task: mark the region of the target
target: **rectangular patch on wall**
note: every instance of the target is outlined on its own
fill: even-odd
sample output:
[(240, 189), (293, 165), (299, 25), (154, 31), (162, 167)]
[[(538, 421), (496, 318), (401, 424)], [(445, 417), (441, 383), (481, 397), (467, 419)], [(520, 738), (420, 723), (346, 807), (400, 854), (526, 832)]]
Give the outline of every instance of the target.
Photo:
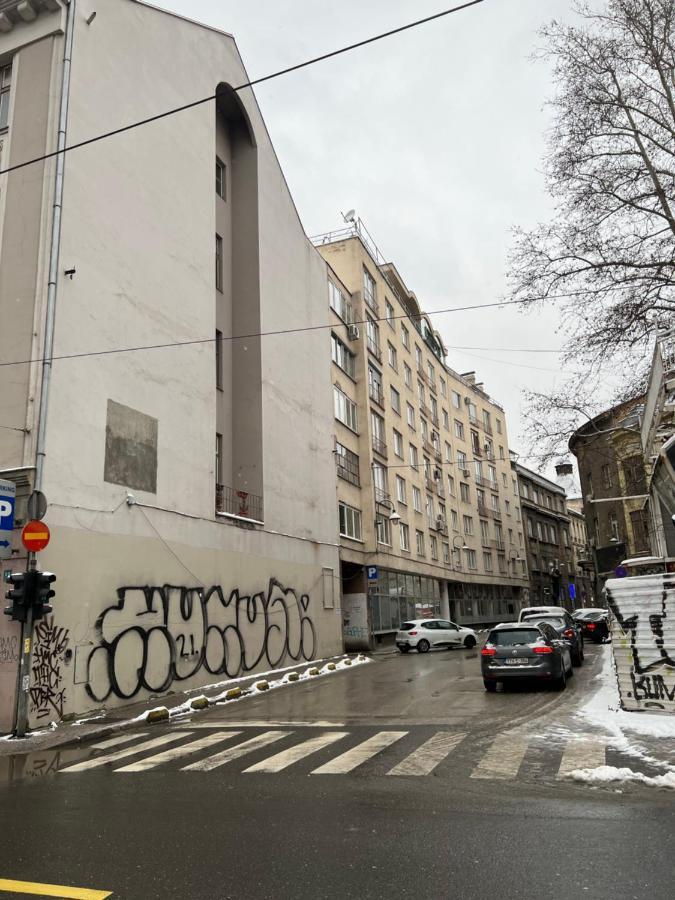
[(334, 609), (334, 571), (332, 568), (324, 567), (322, 569), (323, 593), (323, 605), (324, 609)]
[(150, 416), (109, 399), (107, 403), (107, 411), (104, 480), (109, 483), (122, 485), (129, 488), (156, 493), (157, 473), (158, 420)]

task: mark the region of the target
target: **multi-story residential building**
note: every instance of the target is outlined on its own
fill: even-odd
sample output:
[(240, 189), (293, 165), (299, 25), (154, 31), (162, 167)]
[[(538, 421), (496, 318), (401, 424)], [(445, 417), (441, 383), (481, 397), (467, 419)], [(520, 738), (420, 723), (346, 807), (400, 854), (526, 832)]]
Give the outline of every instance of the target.
[(527, 552), (528, 568), (530, 572), (530, 604), (561, 604), (573, 609), (574, 604), (568, 586), (574, 583), (573, 559), (570, 535), (570, 518), (567, 511), (565, 490), (556, 483), (530, 470), (516, 462), (514, 467), (518, 480)]
[(651, 554), (645, 503), (648, 497), (645, 464), (640, 434), (640, 425), (644, 408), (644, 397), (638, 397), (607, 410), (585, 423), (570, 437), (569, 448), (576, 457), (581, 484), (589, 541), (593, 549), (596, 575), (596, 596), (599, 596), (605, 580), (612, 575), (617, 565), (625, 558)]
[(556, 482), (566, 493), (566, 508), (570, 523), (569, 531), (572, 554), (570, 565), (570, 579), (572, 597), (577, 606), (592, 606), (595, 602), (594, 590), (595, 584), (593, 561), (589, 544), (580, 485), (575, 475), (572, 463), (564, 462), (556, 465)]
[(647, 507), (646, 511), (653, 555), (664, 557), (675, 557), (675, 480), (674, 476), (675, 464), (675, 327), (657, 335), (646, 395), (644, 413), (642, 421), (641, 438), (646, 467), (649, 474)]
[(333, 327), (331, 336), (335, 451), (340, 528), (342, 588), (346, 640), (350, 646), (367, 645), (372, 639), (396, 629), (404, 620), (431, 614), (466, 622), (495, 621), (516, 613), (527, 582), (523, 533), (517, 488), (511, 472), (506, 422), (503, 409), (491, 399), (473, 373), (458, 374), (448, 366), (442, 339), (393, 264), (384, 261), (360, 220), (343, 229), (313, 239), (329, 265), (328, 291)]
[[(26, 519), (26, 496), (36, 485), (46, 494), (51, 541), (37, 564), (57, 574), (54, 614), (36, 632), (29, 692), (32, 724), (256, 670), (339, 652), (342, 646), (331, 386), (324, 345), (326, 265), (304, 234), (252, 91), (232, 89), (248, 80), (233, 37), (133, 0), (98, 0), (94, 6), (47, 0), (1, 0), (0, 10), (0, 168), (7, 169), (56, 150), (60, 113), (68, 146), (202, 97), (218, 96), (181, 113), (0, 176), (0, 357), (4, 365), (0, 397), (0, 476), (18, 485), (17, 525)], [(20, 640), (19, 625), (1, 614), (0, 731), (11, 729)], [(6, 569), (27, 566), (17, 533)]]

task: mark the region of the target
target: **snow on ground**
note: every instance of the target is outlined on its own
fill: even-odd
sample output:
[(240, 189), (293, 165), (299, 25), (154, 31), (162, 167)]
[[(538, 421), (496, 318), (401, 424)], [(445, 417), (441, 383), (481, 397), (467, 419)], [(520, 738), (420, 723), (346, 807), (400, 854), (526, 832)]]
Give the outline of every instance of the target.
[(605, 765), (590, 769), (578, 769), (570, 772), (568, 777), (573, 780), (593, 785), (622, 782), (620, 783), (634, 782), (655, 787), (663, 787), (675, 789), (675, 771), (669, 771), (665, 774), (654, 776), (648, 776), (625, 767), (619, 768), (612, 766)]

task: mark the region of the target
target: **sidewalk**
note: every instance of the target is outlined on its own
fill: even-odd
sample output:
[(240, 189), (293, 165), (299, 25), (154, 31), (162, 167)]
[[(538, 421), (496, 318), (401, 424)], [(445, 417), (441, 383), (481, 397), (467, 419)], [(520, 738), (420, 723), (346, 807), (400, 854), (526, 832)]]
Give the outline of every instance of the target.
[[(63, 722), (55, 726), (30, 732), (25, 738), (0, 737), (0, 758), (50, 749), (75, 742), (83, 742), (95, 738), (104, 738), (120, 731), (138, 726), (148, 712), (164, 707), (170, 712), (204, 696), (213, 703), (217, 697), (223, 698), (228, 689), (238, 688), (244, 691), (252, 687), (254, 683), (285, 676), (291, 672), (297, 672), (301, 676), (314, 667), (320, 668), (329, 663), (337, 663), (347, 658), (353, 658), (356, 654), (345, 654), (339, 657), (311, 661), (302, 664), (262, 673), (258, 673), (160, 697), (152, 697), (140, 702), (92, 714), (88, 717), (71, 722)], [(217, 702), (227, 702), (222, 699)]]

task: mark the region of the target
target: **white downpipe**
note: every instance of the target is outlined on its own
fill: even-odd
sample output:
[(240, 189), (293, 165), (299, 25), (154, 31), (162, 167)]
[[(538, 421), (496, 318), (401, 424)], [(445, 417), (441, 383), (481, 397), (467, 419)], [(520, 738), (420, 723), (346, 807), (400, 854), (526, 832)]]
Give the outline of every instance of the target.
[(35, 489), (39, 490), (42, 486), (44, 463), (46, 451), (46, 432), (52, 365), (58, 272), (60, 249), (65, 156), (69, 94), (76, 0), (71, 0), (68, 4), (65, 35), (57, 146), (55, 177), (47, 299), (40, 397), (36, 451), (36, 462)]

